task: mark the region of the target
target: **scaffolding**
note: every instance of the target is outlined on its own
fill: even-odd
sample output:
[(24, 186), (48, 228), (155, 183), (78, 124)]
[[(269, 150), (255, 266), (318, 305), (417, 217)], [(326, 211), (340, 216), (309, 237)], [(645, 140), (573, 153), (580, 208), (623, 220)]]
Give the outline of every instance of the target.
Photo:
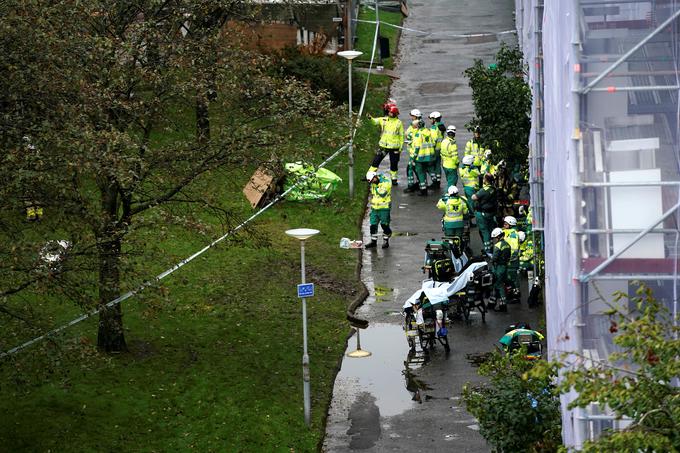
[[(574, 352), (593, 360), (606, 359), (615, 350), (605, 310), (614, 291), (634, 296), (634, 281), (643, 281), (678, 319), (678, 260), (680, 256), (680, 153), (678, 147), (680, 127), (678, 97), (680, 86), (678, 31), (680, 8), (676, 0), (569, 0), (561, 1), (515, 0), (519, 44), (523, 48), (534, 99), (530, 145), (530, 181), (536, 228), (545, 234), (546, 313), (549, 356), (553, 357), (562, 352)], [(615, 419), (606, 409), (596, 405), (571, 411), (565, 407), (576, 395), (562, 396), (564, 444), (578, 449), (584, 441), (598, 437), (604, 429), (625, 427), (628, 421)]]

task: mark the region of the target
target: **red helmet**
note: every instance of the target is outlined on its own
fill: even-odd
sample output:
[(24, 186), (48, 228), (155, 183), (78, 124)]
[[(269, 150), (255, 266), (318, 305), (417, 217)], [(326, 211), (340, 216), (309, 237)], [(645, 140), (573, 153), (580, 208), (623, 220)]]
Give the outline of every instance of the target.
[(389, 108), (388, 112), (397, 115), (400, 113), (398, 107), (395, 105), (390, 105)]

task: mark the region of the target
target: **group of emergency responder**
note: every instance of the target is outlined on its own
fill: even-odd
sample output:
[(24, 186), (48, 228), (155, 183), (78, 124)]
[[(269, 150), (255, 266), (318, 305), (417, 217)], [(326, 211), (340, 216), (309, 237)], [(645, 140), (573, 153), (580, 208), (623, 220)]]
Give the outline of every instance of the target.
[[(377, 152), (365, 177), (371, 186), (370, 240), (365, 249), (377, 248), (378, 226), (383, 228), (383, 248), (388, 248), (391, 235), (390, 220), (391, 196), (392, 188), (398, 185), (398, 164), (403, 145), (407, 145), (409, 154), (407, 169), (407, 185), (404, 192), (427, 196), (430, 190), (441, 195), (441, 174), (443, 169), (445, 180), (445, 192), (435, 205), (443, 212), (442, 227), (445, 238), (458, 237), (466, 250), (470, 253), (470, 228), (475, 220), (483, 245), (482, 252), (490, 261), (493, 274), (495, 295), (491, 303), (495, 309), (505, 311), (507, 302), (519, 302), (520, 294), (519, 271), (533, 270), (533, 243), (531, 237), (531, 209), (520, 205), (517, 213), (525, 220), (520, 226), (515, 215), (515, 206), (504, 203), (500, 199), (517, 199), (518, 193), (509, 194), (520, 185), (508, 188), (508, 170), (502, 160), (494, 164), (492, 160), (492, 151), (482, 144), (480, 127), (474, 129), (473, 138), (466, 142), (462, 161), (459, 156), (455, 125), (444, 126), (441, 112), (434, 111), (428, 115), (430, 125), (426, 127), (422, 113), (417, 108), (410, 111), (411, 123), (405, 131), (398, 117), (400, 113), (395, 101), (390, 99), (383, 106), (384, 116), (370, 119), (381, 131)], [(378, 172), (378, 167), (387, 154), (390, 160), (390, 177)], [(463, 193), (456, 187), (460, 178), (463, 188)]]

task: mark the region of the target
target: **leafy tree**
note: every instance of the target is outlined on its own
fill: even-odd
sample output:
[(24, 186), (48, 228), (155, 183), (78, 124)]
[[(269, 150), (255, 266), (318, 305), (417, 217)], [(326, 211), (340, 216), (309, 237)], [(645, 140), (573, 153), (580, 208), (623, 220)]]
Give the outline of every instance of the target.
[(570, 404), (570, 408), (585, 407), (592, 403), (609, 408), (615, 416), (629, 419), (631, 424), (623, 430), (607, 432), (597, 440), (586, 442), (583, 451), (588, 452), (615, 451), (637, 451), (668, 452), (680, 451), (680, 392), (676, 382), (680, 374), (680, 330), (666, 307), (654, 298), (650, 288), (640, 283), (635, 296), (631, 298), (632, 310), (620, 303), (629, 299), (628, 295), (619, 292), (615, 293), (611, 307), (607, 313), (610, 317), (610, 331), (613, 336), (613, 343), (621, 349), (611, 354), (607, 360), (597, 361), (573, 354), (539, 365), (529, 375), (542, 378), (560, 371), (562, 378), (557, 388), (563, 394), (573, 389), (579, 396)]
[(525, 74), (522, 53), (518, 46), (512, 48), (503, 43), (496, 55), (496, 63), (487, 66), (481, 59), (475, 60), (474, 65), (463, 72), (469, 79), (469, 86), (473, 89), (472, 97), (475, 110), (475, 115), (472, 121), (466, 125), (471, 130), (478, 126), (481, 128), (481, 138), (484, 144), (493, 150), (495, 159), (504, 159), (510, 163), (526, 166), (528, 155), (528, 142), (530, 129), (531, 95), (530, 88), (523, 78)]
[[(129, 239), (134, 228), (162, 226), (163, 217), (148, 214), (159, 207), (198, 202), (229, 216), (229, 212), (210, 203), (210, 189), (199, 190), (198, 181), (217, 171), (235, 175), (274, 156), (310, 154), (313, 146), (333, 140), (321, 126), (335, 115), (325, 94), (315, 92), (294, 79), (272, 75), (269, 58), (245, 48), (236, 29), (229, 26), (229, 20), (243, 17), (244, 0), (219, 0), (57, 1), (11, 0), (3, 4), (0, 65), (0, 147), (0, 204), (5, 214), (0, 219), (3, 242), (13, 245), (0, 250), (0, 313), (20, 322), (26, 321), (32, 307), (7, 301), (27, 290), (62, 296), (84, 307), (103, 306), (134, 284), (131, 256), (144, 254), (144, 244), (133, 244)], [(98, 347), (109, 352), (126, 350), (121, 309), (118, 305), (100, 312)], [(36, 258), (49, 236), (69, 238), (68, 259), (50, 265)], [(22, 213), (26, 205), (38, 203), (46, 210), (40, 225), (25, 223)]]
[(464, 387), (463, 395), (468, 411), (478, 419), (481, 434), (497, 452), (548, 452), (555, 451), (561, 442), (561, 425), (559, 403), (551, 384), (553, 377), (548, 373), (526, 380), (526, 374), (535, 364), (523, 358), (524, 354), (520, 352), (504, 356), (496, 352), (480, 367), (479, 374), (489, 378), (489, 382), (473, 386), (468, 384)]

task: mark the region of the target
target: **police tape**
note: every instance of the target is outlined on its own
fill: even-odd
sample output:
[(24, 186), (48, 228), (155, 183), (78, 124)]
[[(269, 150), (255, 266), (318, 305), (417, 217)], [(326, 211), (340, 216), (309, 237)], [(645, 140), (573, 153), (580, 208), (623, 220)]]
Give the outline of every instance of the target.
[[(497, 32), (471, 33), (467, 34), (459, 34), (443, 32), (431, 32), (414, 29), (380, 21), (380, 25), (388, 26), (409, 32), (421, 34), (424, 36), (441, 36), (446, 38), (461, 39), (477, 38), (507, 35), (512, 34), (516, 34), (516, 30), (508, 30)], [(376, 24), (376, 21), (370, 21), (357, 19), (353, 19), (354, 22), (363, 23)]]
[[(310, 176), (303, 176), (291, 187), (279, 195), (267, 205), (237, 226), (205, 247), (153, 278), (143, 283), (138, 287), (101, 306), (41, 335), (4, 352), (0, 352), (0, 359), (15, 354), (32, 345), (55, 335), (83, 321), (136, 295), (148, 287), (152, 286), (203, 254), (245, 226), (261, 214), (280, 201), (291, 191)], [(317, 167), (322, 168), (348, 148), (356, 133), (363, 111), (367, 97), (369, 84), (376, 53), (378, 38), (379, 27), (376, 27), (368, 72), (361, 103), (350, 141), (338, 149)]]
[[(375, 30), (373, 44), (371, 54), (371, 58), (368, 69), (366, 81), (359, 110), (350, 139), (350, 143), (353, 142), (355, 136), (358, 128), (359, 122), (364, 110), (365, 104), (367, 97), (368, 89), (376, 52), (379, 35), (379, 27), (376, 25)], [(374, 24), (377, 22), (373, 22)]]
[[(222, 236), (216, 239), (206, 246), (155, 277), (143, 283), (136, 288), (103, 305), (96, 308), (58, 327), (8, 350), (0, 353), (0, 359), (4, 358), (17, 353), (30, 346), (55, 335), (81, 322), (134, 296), (149, 287), (159, 282), (214, 247), (221, 242), (241, 229), (257, 217), (284, 198), (291, 191), (306, 180), (311, 174), (302, 177), (294, 184), (264, 207), (237, 226)], [(338, 149), (318, 166), (320, 169), (336, 158), (337, 156), (348, 148), (349, 142)]]

